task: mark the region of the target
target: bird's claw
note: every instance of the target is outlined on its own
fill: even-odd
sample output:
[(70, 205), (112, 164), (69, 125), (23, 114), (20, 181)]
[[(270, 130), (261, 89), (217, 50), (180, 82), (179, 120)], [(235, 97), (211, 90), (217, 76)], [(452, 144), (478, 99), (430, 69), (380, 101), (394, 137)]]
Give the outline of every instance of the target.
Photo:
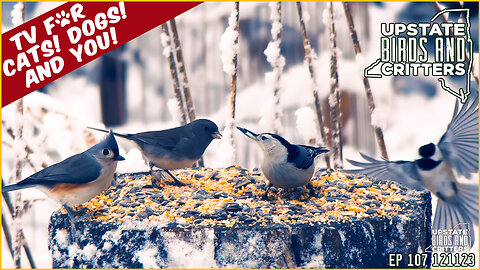
[(163, 170), (166, 172), (167, 172), (172, 179), (174, 181), (175, 185), (180, 186), (186, 186), (186, 184), (182, 182), (174, 175), (168, 170)]

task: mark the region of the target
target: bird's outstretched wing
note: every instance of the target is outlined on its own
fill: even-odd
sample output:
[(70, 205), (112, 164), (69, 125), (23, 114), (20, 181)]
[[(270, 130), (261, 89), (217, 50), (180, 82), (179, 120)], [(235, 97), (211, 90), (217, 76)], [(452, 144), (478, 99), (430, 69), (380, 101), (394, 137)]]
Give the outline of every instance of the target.
[(360, 153), (361, 155), (367, 162), (360, 162), (347, 159), (348, 162), (357, 167), (361, 167), (363, 169), (345, 170), (345, 172), (353, 174), (361, 174), (370, 177), (385, 180), (391, 180), (413, 189), (420, 190), (424, 190), (424, 187), (422, 186), (421, 179), (415, 166), (415, 163), (410, 161), (399, 161), (377, 160), (364, 154)]
[(457, 99), (452, 119), (446, 131), (443, 135), (438, 144), (438, 146), (444, 158), (460, 175), (467, 177), (472, 173), (478, 172), (478, 129), (479, 125), (478, 118), (478, 96), (473, 101), (465, 103), (458, 111), (459, 103)]
[(4, 192), (12, 190), (41, 185), (49, 187), (59, 183), (64, 183), (79, 184), (91, 182), (99, 177), (102, 169), (100, 164), (96, 160), (95, 158), (89, 155), (84, 152), (68, 158), (63, 161), (46, 168), (21, 181), (14, 185), (5, 187), (1, 190)]
[(448, 201), (444, 201), (440, 199), (438, 201), (435, 213), (435, 217), (433, 223), (433, 229), (468, 229), (470, 238), (470, 246), (473, 246), (474, 240), (475, 239), (473, 225), (478, 225), (478, 185), (461, 184), (457, 184), (458, 189), (457, 196)]

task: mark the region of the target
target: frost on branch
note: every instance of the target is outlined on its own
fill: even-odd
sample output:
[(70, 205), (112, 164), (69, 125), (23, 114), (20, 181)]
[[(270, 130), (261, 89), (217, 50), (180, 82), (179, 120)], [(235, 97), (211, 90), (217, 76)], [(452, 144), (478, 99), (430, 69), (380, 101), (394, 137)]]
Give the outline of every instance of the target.
[(221, 37), (220, 46), (221, 54), (221, 58), (223, 65), (223, 70), (226, 74), (230, 76), (235, 72), (236, 68), (234, 61), (235, 56), (238, 55), (239, 47), (237, 40), (239, 35), (237, 27), (237, 22), (238, 14), (235, 8), (231, 13), (231, 14), (228, 20), (228, 26), (225, 30)]
[(281, 31), (282, 27), (281, 20), (281, 2), (271, 2), (269, 5), (271, 9), (271, 14), (272, 26), (271, 30), (272, 40), (264, 51), (267, 60), (274, 70), (265, 74), (265, 79), (267, 88), (273, 89), (273, 97), (272, 104), (268, 104), (267, 107), (271, 108), (263, 115), (262, 119), (266, 118), (270, 118), (271, 123), (261, 123), (263, 127), (266, 125), (270, 126), (274, 133), (278, 133), (281, 125), (280, 119), (281, 115), (281, 111), (279, 107), (279, 102), (280, 80), (281, 74), (285, 65), (285, 59), (281, 54)]
[(22, 2), (17, 2), (19, 3), (15, 4), (11, 13), (12, 18), (12, 22), (15, 27), (20, 25), (23, 24), (24, 20), (23, 18), (24, 16), (24, 3)]

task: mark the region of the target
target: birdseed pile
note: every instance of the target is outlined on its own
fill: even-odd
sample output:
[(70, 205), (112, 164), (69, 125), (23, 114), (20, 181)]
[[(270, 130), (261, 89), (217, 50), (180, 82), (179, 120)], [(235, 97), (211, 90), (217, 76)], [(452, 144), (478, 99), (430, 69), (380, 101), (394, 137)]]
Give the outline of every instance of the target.
[(279, 189), (272, 187), (269, 192), (269, 200), (263, 199), (268, 183), (259, 169), (247, 170), (237, 165), (219, 169), (199, 168), (172, 171), (185, 186), (175, 186), (166, 173), (154, 172), (155, 180), (147, 173), (141, 173), (119, 176), (116, 184), (100, 195), (75, 209), (88, 214), (86, 221), (127, 222), (137, 220), (164, 221), (183, 228), (246, 225), (266, 226), (277, 223), (291, 225), (339, 222), (343, 223), (363, 219), (389, 219), (400, 214), (405, 219), (414, 218), (422, 201), (418, 196), (408, 196), (406, 189), (390, 181), (376, 181), (360, 176), (347, 175), (341, 172), (329, 170), (321, 172), (304, 187), (288, 190)]

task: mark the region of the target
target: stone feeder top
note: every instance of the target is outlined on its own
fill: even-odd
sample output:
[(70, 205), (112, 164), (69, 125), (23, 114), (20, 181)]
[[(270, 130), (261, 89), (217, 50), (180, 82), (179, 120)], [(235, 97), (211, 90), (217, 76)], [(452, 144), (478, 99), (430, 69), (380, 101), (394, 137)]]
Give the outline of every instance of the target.
[(304, 187), (289, 191), (273, 188), (269, 193), (270, 201), (261, 199), (266, 189), (266, 181), (263, 175), (258, 169), (248, 170), (237, 165), (219, 169), (201, 168), (178, 170), (174, 172), (179, 180), (187, 186), (175, 186), (166, 179), (152, 183), (152, 176), (142, 173), (120, 176), (116, 184), (100, 195), (76, 209), (94, 213), (82, 221), (123, 223), (131, 221), (150, 221), (187, 228), (192, 227), (222, 227), (245, 226), (266, 226), (274, 224), (291, 225), (338, 222), (342, 223), (365, 219), (391, 219), (394, 215), (406, 222), (422, 211), (418, 211), (422, 199), (419, 192), (408, 190), (392, 181), (378, 181), (359, 176), (347, 175), (338, 171), (324, 171), (314, 178)]

